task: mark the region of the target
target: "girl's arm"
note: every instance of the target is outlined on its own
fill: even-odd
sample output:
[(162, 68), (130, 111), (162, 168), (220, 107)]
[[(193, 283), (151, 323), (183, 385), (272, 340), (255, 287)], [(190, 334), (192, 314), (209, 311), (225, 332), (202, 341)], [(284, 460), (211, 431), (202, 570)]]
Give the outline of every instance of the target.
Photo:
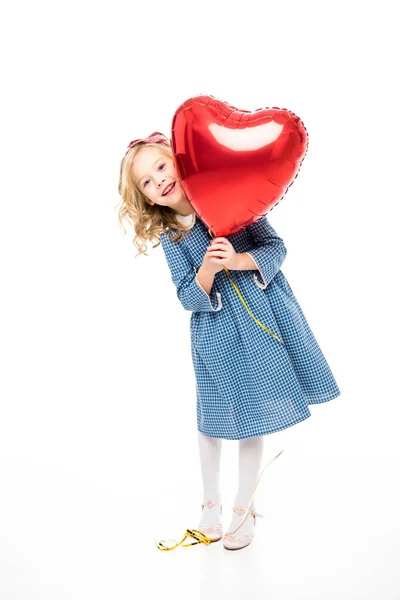
[(261, 219), (254, 224), (247, 227), (250, 239), (256, 248), (244, 253), (250, 255), (254, 262), (262, 278), (262, 283), (257, 278), (257, 273), (254, 274), (254, 281), (261, 289), (265, 289), (270, 282), (279, 271), (286, 256), (287, 250), (283, 241), (277, 234), (269, 222), (265, 214)]
[(161, 233), (160, 236), (162, 247), (164, 251), (171, 274), (173, 283), (176, 287), (178, 297), (185, 310), (192, 311), (219, 311), (222, 307), (221, 294), (215, 290), (214, 281), (211, 286), (209, 295), (200, 284), (197, 278), (197, 273), (195, 267), (188, 259), (186, 255), (181, 240), (177, 243), (169, 241), (167, 233)]
[(197, 282), (202, 289), (209, 295), (212, 288), (213, 282), (214, 284), (215, 273), (208, 270), (203, 261), (203, 263), (198, 270), (196, 276)]

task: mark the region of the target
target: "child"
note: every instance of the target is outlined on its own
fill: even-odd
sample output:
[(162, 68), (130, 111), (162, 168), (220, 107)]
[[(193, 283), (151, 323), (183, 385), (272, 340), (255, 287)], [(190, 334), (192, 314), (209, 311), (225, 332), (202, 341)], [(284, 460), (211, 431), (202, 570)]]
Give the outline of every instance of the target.
[[(132, 224), (136, 235), (134, 242), (140, 253), (146, 254), (146, 241), (157, 239), (161, 243), (179, 299), (184, 309), (192, 311), (190, 322), (191, 351), (196, 380), (198, 438), (204, 495), (199, 529), (215, 542), (223, 537), (220, 516), (222, 510), (219, 486), (219, 473), (222, 439), (239, 440), (239, 487), (235, 500), (229, 533), (239, 526), (257, 481), (263, 452), (263, 436), (289, 427), (310, 417), (309, 405), (329, 401), (340, 395), (340, 390), (288, 282), (280, 269), (287, 252), (284, 242), (278, 236), (265, 215), (254, 224), (227, 238), (219, 237), (211, 239), (207, 228), (194, 212), (181, 186), (174, 167), (172, 151), (168, 139), (156, 131), (148, 137), (131, 142), (121, 163), (119, 187), (121, 198), (118, 221), (126, 220)], [(252, 540), (256, 516), (253, 499), (245, 521), (236, 535), (224, 535), (224, 548), (235, 549), (246, 547)], [(225, 265), (253, 315), (283, 341), (283, 345), (262, 328), (249, 314), (224, 270)]]

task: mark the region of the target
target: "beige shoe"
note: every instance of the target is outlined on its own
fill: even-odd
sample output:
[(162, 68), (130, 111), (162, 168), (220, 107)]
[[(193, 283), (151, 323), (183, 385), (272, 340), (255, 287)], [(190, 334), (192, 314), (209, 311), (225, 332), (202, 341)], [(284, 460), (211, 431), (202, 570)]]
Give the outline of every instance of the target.
[[(225, 549), (231, 550), (235, 550), (243, 548), (250, 544), (254, 536), (254, 532), (251, 534), (232, 534), (228, 533), (223, 536), (223, 545)], [(247, 511), (247, 507), (243, 506), (234, 506), (233, 509), (234, 512), (239, 515), (243, 515)], [(259, 514), (254, 510), (249, 510), (246, 519), (251, 515), (253, 516), (254, 520), (254, 527), (256, 524), (256, 518), (258, 517), (263, 518), (263, 515)], [(240, 526), (238, 531), (240, 533)]]
[[(215, 542), (221, 540), (223, 532), (222, 529), (222, 524), (209, 525), (199, 526), (198, 530), (209, 538), (211, 542)], [(208, 500), (202, 503), (202, 510), (204, 510), (204, 507), (212, 508), (213, 506), (220, 505), (220, 515), (222, 512), (222, 506), (220, 501), (212, 500)]]

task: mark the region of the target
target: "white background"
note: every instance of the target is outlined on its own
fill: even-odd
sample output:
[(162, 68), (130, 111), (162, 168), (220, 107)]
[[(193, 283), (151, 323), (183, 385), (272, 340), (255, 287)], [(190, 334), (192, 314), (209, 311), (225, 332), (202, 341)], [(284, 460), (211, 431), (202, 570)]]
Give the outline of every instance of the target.
[[(399, 449), (398, 240), (399, 96), (396, 87), (399, 49), (395, 2), (142, 2), (18, 2), (1, 9), (2, 83), (1, 104), (1, 232), (0, 599), (59, 600), (154, 598), (245, 598), (283, 600), (400, 599)], [(270, 221), (289, 250), (282, 270), (290, 283), (341, 389), (341, 397), (323, 405), (311, 406), (312, 418), (265, 439), (264, 466), (283, 447), (285, 452), (265, 470), (256, 495), (256, 508), (265, 517), (257, 522), (255, 541), (243, 551), (229, 552), (219, 543), (160, 552), (154, 540), (182, 538), (186, 528), (196, 528), (201, 514), (202, 488), (195, 417), (195, 382), (190, 353), (189, 314), (178, 302), (161, 246), (136, 260), (131, 229), (124, 235), (117, 222), (119, 164), (129, 142), (157, 130), (169, 135), (172, 116), (181, 103), (197, 94), (209, 94), (245, 110), (275, 106), (290, 109), (302, 119), (309, 134), (309, 149), (295, 183), (270, 216)], [(224, 526), (228, 526), (237, 483), (237, 441), (224, 441), (221, 474)]]

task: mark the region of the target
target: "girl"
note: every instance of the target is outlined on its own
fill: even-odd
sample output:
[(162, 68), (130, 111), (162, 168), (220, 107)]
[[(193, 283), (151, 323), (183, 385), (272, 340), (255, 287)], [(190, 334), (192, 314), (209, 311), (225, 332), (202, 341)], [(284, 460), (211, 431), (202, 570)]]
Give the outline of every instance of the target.
[[(215, 542), (223, 537), (220, 516), (222, 510), (219, 483), (219, 473), (222, 439), (239, 440), (239, 488), (235, 499), (229, 533), (239, 526), (257, 481), (262, 457), (264, 436), (294, 425), (310, 417), (309, 405), (329, 401), (340, 395), (340, 390), (289, 284), (280, 269), (287, 253), (285, 245), (264, 215), (260, 220), (229, 238), (219, 237), (211, 240), (207, 228), (194, 212), (178, 180), (168, 139), (160, 133), (155, 132), (148, 137), (131, 142), (121, 163), (119, 186), (121, 201), (118, 218), (122, 225), (124, 219), (132, 224), (136, 235), (134, 242), (140, 253), (146, 254), (146, 241), (155, 240), (161, 243), (178, 297), (184, 309), (192, 312), (190, 321), (191, 351), (196, 381), (198, 439), (204, 492), (199, 529)], [(257, 515), (253, 502), (238, 535), (224, 534), (223, 546), (229, 549), (243, 548), (251, 542)], [(262, 328), (249, 314), (224, 270), (224, 266), (228, 269), (251, 312), (283, 341), (283, 345)]]

